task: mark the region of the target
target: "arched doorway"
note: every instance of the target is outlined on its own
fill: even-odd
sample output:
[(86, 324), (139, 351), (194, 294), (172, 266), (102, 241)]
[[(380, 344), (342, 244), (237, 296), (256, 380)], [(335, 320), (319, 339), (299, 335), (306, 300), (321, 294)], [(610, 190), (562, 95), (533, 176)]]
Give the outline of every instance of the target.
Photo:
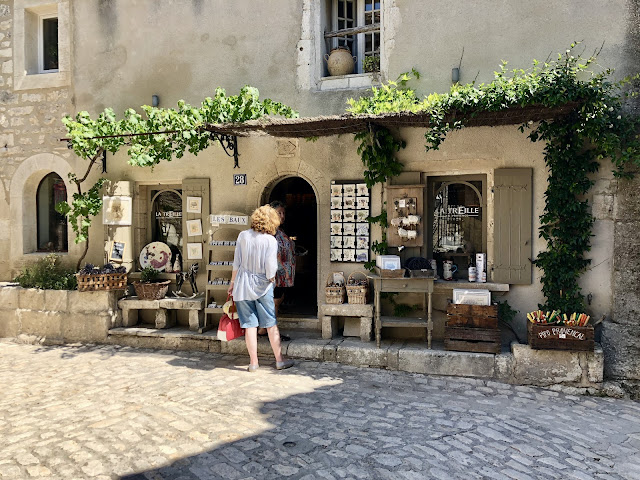
[(67, 200), (67, 193), (65, 184), (61, 177), (55, 173), (50, 173), (43, 178), (38, 187), (36, 195), (37, 239), (37, 251), (64, 252), (68, 252), (67, 225), (67, 218), (55, 210), (56, 205), (61, 202)]
[(314, 190), (307, 181), (299, 177), (286, 177), (264, 191), (264, 203), (269, 203), (276, 200), (283, 202), (286, 206), (286, 217), (282, 229), (291, 237), (295, 237), (297, 254), (306, 252), (306, 254), (296, 256), (296, 269), (294, 286), (289, 289), (280, 310), (283, 315), (317, 315), (317, 202)]

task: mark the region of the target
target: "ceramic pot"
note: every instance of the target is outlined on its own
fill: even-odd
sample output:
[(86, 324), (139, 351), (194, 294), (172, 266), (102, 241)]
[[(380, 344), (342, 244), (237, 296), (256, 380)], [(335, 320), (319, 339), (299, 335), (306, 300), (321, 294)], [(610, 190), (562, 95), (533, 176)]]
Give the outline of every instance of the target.
[(325, 54), (324, 58), (327, 63), (327, 67), (330, 75), (335, 76), (353, 74), (357, 58), (357, 57), (351, 55), (350, 49), (341, 46), (331, 50), (330, 54)]

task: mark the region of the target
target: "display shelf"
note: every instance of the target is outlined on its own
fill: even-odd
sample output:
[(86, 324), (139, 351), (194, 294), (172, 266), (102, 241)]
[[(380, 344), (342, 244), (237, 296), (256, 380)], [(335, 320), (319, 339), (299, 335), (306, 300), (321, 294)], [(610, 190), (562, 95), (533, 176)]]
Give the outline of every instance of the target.
[[(206, 305), (208, 306), (214, 302), (218, 305), (223, 305), (226, 301), (229, 284), (209, 284), (209, 281), (220, 279), (230, 280), (232, 275), (233, 265), (210, 265), (211, 262), (220, 262), (222, 261), (233, 262), (236, 245), (212, 245), (211, 242), (218, 241), (235, 242), (240, 232), (248, 228), (247, 225), (225, 224), (221, 224), (214, 228), (206, 244), (206, 257), (205, 257), (207, 277), (207, 283), (205, 287), (206, 295)], [(205, 307), (205, 324), (208, 329), (217, 328), (218, 323), (223, 313), (222, 307), (214, 307), (216, 308)]]
[(209, 272), (214, 270), (219, 271), (231, 270), (233, 269), (233, 265), (207, 265), (206, 268)]

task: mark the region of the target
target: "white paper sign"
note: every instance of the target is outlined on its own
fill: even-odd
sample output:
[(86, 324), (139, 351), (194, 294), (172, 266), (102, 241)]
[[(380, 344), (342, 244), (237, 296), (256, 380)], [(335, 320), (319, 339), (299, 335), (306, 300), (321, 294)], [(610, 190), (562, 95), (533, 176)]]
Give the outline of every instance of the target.
[(240, 225), (248, 225), (248, 216), (244, 215), (229, 215), (213, 214), (209, 216), (210, 222), (212, 226), (217, 226), (221, 224)]

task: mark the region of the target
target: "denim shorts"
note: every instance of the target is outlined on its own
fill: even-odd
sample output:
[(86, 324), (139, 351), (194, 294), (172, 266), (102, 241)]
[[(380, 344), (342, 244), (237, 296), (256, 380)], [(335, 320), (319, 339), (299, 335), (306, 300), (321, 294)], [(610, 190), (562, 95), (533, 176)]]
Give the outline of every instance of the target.
[(270, 287), (266, 294), (255, 300), (244, 300), (235, 302), (241, 328), (251, 328), (255, 327), (268, 328), (275, 326), (277, 322), (276, 319), (274, 302), (273, 297), (273, 289)]

